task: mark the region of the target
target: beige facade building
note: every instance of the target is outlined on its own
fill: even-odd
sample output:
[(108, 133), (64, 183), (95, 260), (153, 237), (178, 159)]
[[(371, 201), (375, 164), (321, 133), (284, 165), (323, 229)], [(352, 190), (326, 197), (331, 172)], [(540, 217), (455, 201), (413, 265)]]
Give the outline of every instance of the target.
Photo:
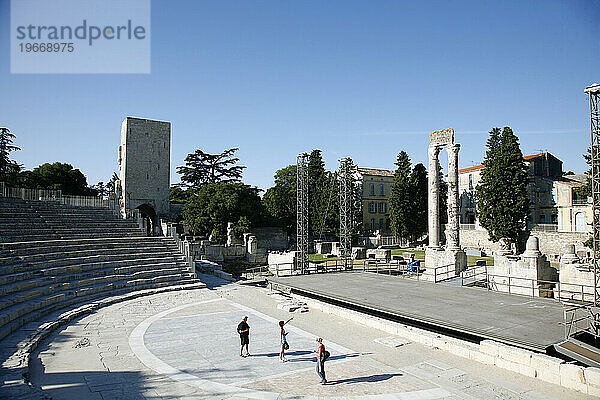
[[(530, 217), (528, 224), (530, 229), (535, 230), (566, 232), (591, 232), (592, 210), (586, 199), (579, 198), (574, 189), (585, 185), (586, 176), (582, 174), (563, 175), (562, 162), (548, 152), (524, 156), (524, 161), (527, 166), (530, 180), (528, 190), (531, 203)], [(480, 229), (476, 216), (476, 208), (474, 196), (475, 189), (481, 178), (481, 173), (484, 168), (483, 164), (459, 170), (460, 219), (463, 229)]]
[(378, 230), (382, 235), (391, 235), (390, 216), (389, 201), (394, 175), (394, 171), (389, 170), (358, 167), (356, 174), (356, 178), (359, 183), (359, 188), (361, 195), (361, 203), (364, 229), (369, 232), (373, 233)]

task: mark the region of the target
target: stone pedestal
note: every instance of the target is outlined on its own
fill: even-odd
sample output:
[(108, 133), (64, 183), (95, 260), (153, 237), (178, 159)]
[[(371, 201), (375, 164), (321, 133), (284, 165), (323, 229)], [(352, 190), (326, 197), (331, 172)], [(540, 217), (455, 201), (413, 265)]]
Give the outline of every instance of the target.
[(466, 269), (467, 263), (467, 257), (465, 252), (461, 249), (450, 249), (434, 248), (428, 247), (425, 251), (425, 271), (421, 277), (426, 280), (438, 281), (455, 276), (457, 276)]
[[(564, 300), (570, 299), (575, 300), (594, 301), (594, 275), (593, 266), (589, 264), (583, 264), (575, 252), (575, 246), (571, 244), (566, 246), (565, 251), (560, 260), (560, 271), (559, 275), (560, 287), (560, 298)], [(558, 294), (554, 297), (559, 297)]]
[(494, 256), (494, 274), (490, 276), (490, 284), (492, 290), (539, 297), (551, 297), (555, 294), (553, 289), (554, 283), (558, 281), (558, 273), (549, 263), (539, 250), (539, 241), (537, 237), (531, 236), (527, 242), (525, 252), (520, 256), (510, 254), (504, 255), (497, 251)]

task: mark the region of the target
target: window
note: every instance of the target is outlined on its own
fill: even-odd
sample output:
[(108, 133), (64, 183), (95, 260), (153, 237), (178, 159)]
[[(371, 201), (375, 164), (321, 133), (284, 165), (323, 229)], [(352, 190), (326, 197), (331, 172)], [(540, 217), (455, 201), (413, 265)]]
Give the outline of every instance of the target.
[(469, 190), (472, 191), (473, 189), (473, 178), (472, 174), (469, 174), (468, 178), (469, 180)]
[(371, 230), (374, 231), (375, 229), (375, 219), (371, 219)]
[(378, 211), (379, 213), (383, 213), (383, 204), (384, 203), (380, 202), (378, 204)]
[(385, 203), (381, 203), (383, 204), (383, 213), (387, 213), (387, 203), (383, 202)]
[(384, 229), (384, 219), (379, 219), (379, 227), (380, 229)]
[(380, 195), (383, 196), (384, 196), (385, 192), (384, 191), (384, 185), (382, 184), (380, 184)]
[(375, 213), (375, 203), (373, 202), (369, 202), (368, 205), (368, 212), (371, 213)]
[(391, 226), (391, 223), (389, 218), (387, 219), (386, 220), (386, 229), (389, 230)]
[(375, 194), (375, 186), (372, 182), (370, 185), (370, 194), (373, 195)]

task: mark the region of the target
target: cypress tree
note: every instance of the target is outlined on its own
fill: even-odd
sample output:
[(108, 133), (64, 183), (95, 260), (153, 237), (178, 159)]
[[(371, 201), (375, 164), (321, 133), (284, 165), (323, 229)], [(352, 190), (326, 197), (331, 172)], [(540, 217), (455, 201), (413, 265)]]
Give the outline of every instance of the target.
[(512, 243), (516, 243), (520, 233), (526, 226), (530, 203), (527, 190), (528, 180), (527, 169), (523, 161), (523, 157), (518, 140), (510, 127), (505, 127), (501, 132), (499, 128), (493, 128), (487, 143), (487, 151), (483, 164), (485, 168), (483, 169), (480, 182), (476, 188), (475, 196), (480, 224), (486, 229), (491, 240), (496, 242), (503, 238), (507, 239)]
[(398, 154), (396, 164), (397, 168), (394, 175), (394, 181), (392, 185), (389, 202), (390, 210), (391, 227), (394, 235), (402, 239), (409, 239), (409, 223), (411, 211), (411, 187), (410, 183), (411, 163), (410, 158), (404, 150)]
[(424, 165), (420, 163), (414, 166), (409, 178), (410, 202), (410, 212), (408, 216), (407, 230), (409, 236), (412, 241), (416, 241), (426, 233), (428, 229), (428, 182), (427, 171)]

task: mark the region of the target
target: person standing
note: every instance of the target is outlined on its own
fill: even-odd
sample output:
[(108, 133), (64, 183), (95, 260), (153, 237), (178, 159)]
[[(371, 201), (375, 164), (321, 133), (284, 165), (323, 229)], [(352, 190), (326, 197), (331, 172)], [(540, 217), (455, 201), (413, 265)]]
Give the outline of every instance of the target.
[(285, 321), (279, 321), (280, 344), (281, 348), (281, 349), (279, 357), (280, 361), (285, 362), (288, 360), (285, 357), (285, 350), (289, 347), (286, 336), (287, 334), (284, 328), (285, 325), (290, 322), (293, 318), (292, 316), (291, 318), (284, 322)]
[(324, 366), (326, 357), (326, 353), (325, 348), (322, 342), (322, 338), (316, 338), (317, 346), (317, 350), (315, 351), (316, 355), (316, 362), (317, 360), (316, 371), (321, 379), (321, 384), (325, 384), (327, 383), (325, 375), (325, 371)]
[[(249, 340), (249, 331), (250, 327), (247, 323), (248, 316), (244, 316), (242, 320), (239, 324), (237, 328), (237, 330), (240, 336), (241, 345), (240, 352), (240, 357), (245, 357), (250, 356), (250, 354), (248, 350)], [(243, 355), (243, 351), (244, 345), (246, 348), (246, 355)]]

